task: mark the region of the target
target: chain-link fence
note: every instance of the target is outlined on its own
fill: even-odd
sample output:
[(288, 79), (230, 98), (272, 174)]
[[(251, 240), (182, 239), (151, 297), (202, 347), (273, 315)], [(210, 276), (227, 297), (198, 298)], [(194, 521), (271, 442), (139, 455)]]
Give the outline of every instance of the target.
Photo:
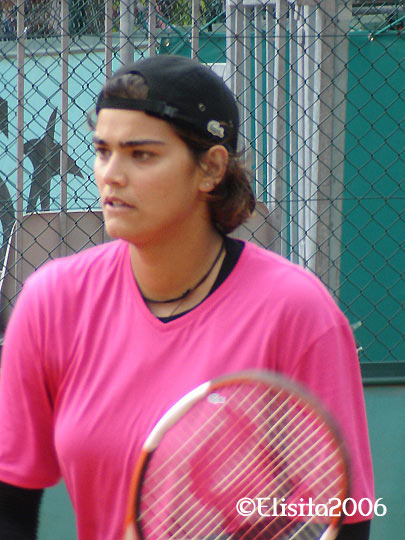
[(2, 0), (0, 11), (0, 217), (2, 229), (0, 256), (1, 319), (3, 331), (23, 280), (42, 263), (106, 240), (92, 170), (91, 136), (85, 120), (106, 77), (121, 64), (150, 54), (186, 54), (208, 64), (225, 78), (238, 98), (242, 117), (241, 144), (255, 173), (255, 191), (258, 201), (256, 216), (237, 233), (308, 267), (325, 282), (354, 327), (363, 362), (405, 362), (404, 207), (405, 148), (404, 117), (405, 7), (400, 0), (143, 0)]

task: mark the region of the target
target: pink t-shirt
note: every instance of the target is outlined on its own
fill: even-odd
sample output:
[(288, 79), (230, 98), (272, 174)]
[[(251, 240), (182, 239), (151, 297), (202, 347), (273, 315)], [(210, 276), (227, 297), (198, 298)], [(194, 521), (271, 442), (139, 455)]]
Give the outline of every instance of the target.
[[(130, 481), (142, 443), (161, 415), (185, 393), (206, 380), (227, 373), (254, 368), (275, 370), (301, 382), (320, 398), (341, 426), (352, 457), (352, 497), (373, 497), (373, 479), (360, 372), (352, 335), (347, 321), (321, 283), (309, 272), (272, 253), (247, 243), (233, 272), (219, 288), (194, 310), (171, 322), (164, 323), (155, 318), (143, 302), (132, 273), (127, 242), (117, 241), (45, 265), (28, 279), (20, 295), (7, 329), (3, 353), (0, 393), (0, 480), (27, 488), (41, 488), (53, 485), (63, 477), (75, 508), (79, 540), (119, 540), (122, 534)], [(364, 517), (356, 515), (346, 522), (362, 521)]]

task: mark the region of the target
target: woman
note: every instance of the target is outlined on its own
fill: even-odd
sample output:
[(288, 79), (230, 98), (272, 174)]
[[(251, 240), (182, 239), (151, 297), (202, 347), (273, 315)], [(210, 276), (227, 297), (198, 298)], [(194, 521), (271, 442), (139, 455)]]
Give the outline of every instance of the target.
[[(105, 86), (98, 98), (93, 138), (96, 154), (94, 169), (108, 234), (118, 240), (48, 264), (27, 280), (8, 326), (4, 348), (0, 400), (0, 430), (1, 530), (10, 531), (8, 538), (33, 538), (41, 491), (64, 478), (76, 512), (79, 540), (115, 540), (122, 537), (130, 479), (143, 441), (161, 415), (180, 397), (200, 383), (223, 374), (249, 368), (277, 370), (307, 386), (336, 417), (344, 433), (353, 459), (353, 498), (372, 497), (372, 472), (360, 375), (355, 348), (348, 323), (320, 282), (305, 270), (270, 252), (226, 236), (252, 214), (254, 203), (248, 176), (237, 157), (238, 110), (233, 96), (219, 77), (195, 62), (186, 58), (162, 56), (143, 60), (118, 72)], [(367, 539), (369, 522), (358, 514), (348, 519), (339, 539)]]

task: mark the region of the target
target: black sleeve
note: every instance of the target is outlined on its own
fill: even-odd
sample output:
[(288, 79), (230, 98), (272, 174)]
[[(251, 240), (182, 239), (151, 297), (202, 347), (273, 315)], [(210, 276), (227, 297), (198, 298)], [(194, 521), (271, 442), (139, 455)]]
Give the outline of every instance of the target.
[(337, 540), (368, 540), (370, 532), (370, 521), (364, 521), (357, 523), (353, 524), (349, 524), (343, 525), (336, 539)]
[(40, 489), (27, 489), (14, 486), (0, 481), (0, 538), (6, 540), (36, 540), (39, 520), (39, 510), (41, 499), (44, 491)]

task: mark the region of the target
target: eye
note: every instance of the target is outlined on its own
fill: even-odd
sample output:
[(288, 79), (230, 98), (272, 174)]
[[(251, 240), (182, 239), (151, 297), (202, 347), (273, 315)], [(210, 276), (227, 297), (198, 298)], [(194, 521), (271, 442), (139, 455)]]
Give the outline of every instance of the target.
[(95, 146), (94, 149), (97, 157), (102, 158), (100, 159), (105, 159), (109, 156), (110, 152), (107, 148), (98, 146)]
[(152, 158), (153, 156), (152, 152), (144, 150), (134, 150), (132, 153), (132, 157), (138, 161), (145, 161)]

